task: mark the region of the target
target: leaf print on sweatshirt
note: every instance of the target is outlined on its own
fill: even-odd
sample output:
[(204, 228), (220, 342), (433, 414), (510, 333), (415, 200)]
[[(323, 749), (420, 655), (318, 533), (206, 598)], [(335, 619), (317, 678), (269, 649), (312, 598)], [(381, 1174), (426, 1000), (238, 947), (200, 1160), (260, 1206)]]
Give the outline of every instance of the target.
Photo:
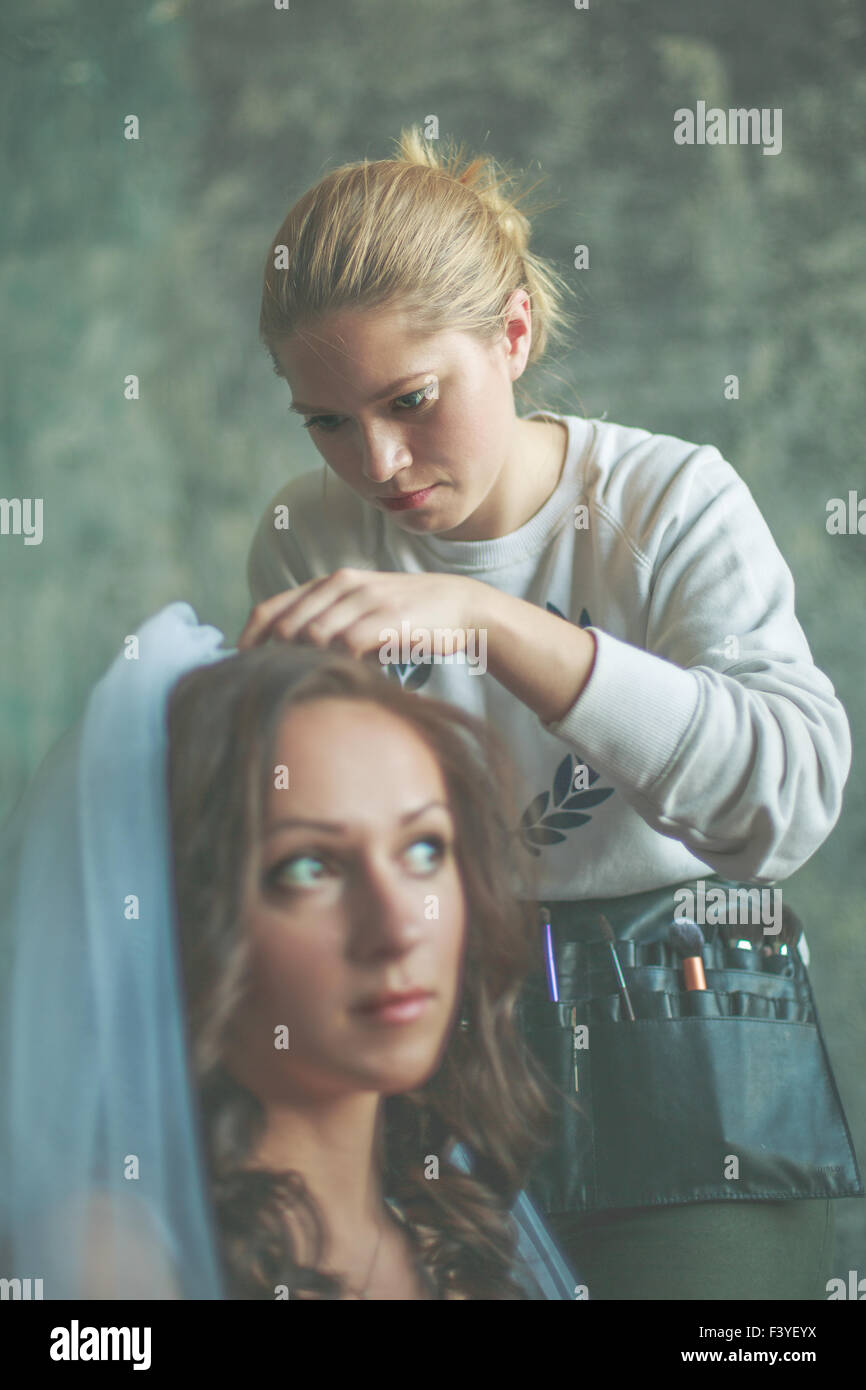
[(424, 685), (429, 679), (432, 672), (432, 663), (384, 663), (382, 668), (384, 676), (396, 681), (406, 690), (415, 691)]
[[(519, 832), (523, 844), (532, 855), (539, 856), (541, 851), (538, 847), (563, 843), (567, 837), (564, 832), (580, 827), (592, 820), (587, 811), (608, 799), (614, 792), (614, 788), (594, 788), (593, 784), (599, 780), (599, 774), (574, 754), (567, 754), (557, 767), (550, 790), (541, 792), (534, 798), (521, 817)], [(586, 766), (588, 787), (577, 791), (573, 790), (575, 770), (582, 766)], [(585, 608), (580, 613), (579, 626), (584, 627), (591, 625), (590, 615)], [(547, 610), (569, 621), (551, 602), (546, 603)]]

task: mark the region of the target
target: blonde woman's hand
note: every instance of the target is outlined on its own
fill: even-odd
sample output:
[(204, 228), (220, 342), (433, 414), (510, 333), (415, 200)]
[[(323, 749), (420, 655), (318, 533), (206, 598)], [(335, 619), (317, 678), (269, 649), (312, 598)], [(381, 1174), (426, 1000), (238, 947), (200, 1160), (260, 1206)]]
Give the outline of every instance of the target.
[[(596, 653), (595, 635), (560, 616), (477, 580), (449, 574), (384, 572), (345, 568), (274, 596), (254, 607), (237, 643), (244, 650), (272, 639), (308, 642), (363, 657), (378, 650), (382, 661), (393, 661), (393, 642), (398, 642), (402, 662), (404, 645), (426, 643), (426, 658), (467, 650), (468, 634), (473, 633), (472, 650), (485, 654), (475, 669), (488, 672), (544, 721), (561, 720), (579, 697), (592, 672)], [(390, 645), (389, 656), (383, 655), (386, 643)]]
[(253, 608), (236, 645), (242, 650), (273, 640), (298, 641), (363, 657), (378, 650), (394, 635), (399, 642), (404, 623), (411, 643), (421, 638), (431, 644), (431, 654), (446, 656), (466, 648), (467, 630), (484, 626), (487, 602), (497, 591), (477, 580), (448, 574), (384, 572), (342, 567), (331, 574), (270, 597)]

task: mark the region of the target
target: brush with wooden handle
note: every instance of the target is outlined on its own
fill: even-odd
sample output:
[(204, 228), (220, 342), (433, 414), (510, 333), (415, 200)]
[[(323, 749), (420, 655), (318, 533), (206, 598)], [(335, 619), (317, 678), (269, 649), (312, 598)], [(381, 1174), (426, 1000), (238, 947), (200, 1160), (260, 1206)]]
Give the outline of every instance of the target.
[(687, 991), (707, 989), (702, 953), (704, 944), (704, 937), (699, 926), (693, 922), (673, 923), (668, 932), (669, 941), (682, 959), (685, 987)]

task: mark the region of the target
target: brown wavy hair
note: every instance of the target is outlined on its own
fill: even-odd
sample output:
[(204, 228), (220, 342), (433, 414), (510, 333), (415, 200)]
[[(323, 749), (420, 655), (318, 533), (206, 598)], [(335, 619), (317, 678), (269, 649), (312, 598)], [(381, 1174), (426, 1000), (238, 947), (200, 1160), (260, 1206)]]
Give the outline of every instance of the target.
[[(273, 752), (280, 723), (290, 706), (334, 697), (375, 704), (408, 723), (433, 751), (443, 775), (456, 832), (455, 847), (467, 908), (461, 1026), (455, 1026), (436, 1071), (419, 1089), (385, 1098), (381, 1153), (384, 1191), (401, 1205), (413, 1228), (428, 1233), (426, 1264), (442, 1297), (513, 1300), (527, 1296), (513, 1275), (514, 1239), (507, 1212), (524, 1182), (551, 1115), (550, 1095), (542, 1072), (515, 1026), (515, 1003), (533, 959), (530, 908), (514, 894), (512, 794), (508, 755), (495, 733), (481, 721), (442, 701), (409, 693), (383, 675), (383, 666), (294, 644), (269, 643), (188, 673), (175, 685), (169, 705), (169, 783), (175, 883), (190, 1054), (200, 1099), (202, 1137), (228, 1296), (237, 1299), (274, 1299), (276, 1287), (337, 1299), (346, 1292), (340, 1278), (320, 1268), (325, 1229), (321, 1212), (299, 1173), (267, 1171), (246, 1166), (264, 1129), (265, 1110), (256, 1096), (229, 1074), (222, 1061), (228, 1028), (244, 991), (248, 949), (242, 928), (267, 790), (273, 779)], [(469, 1175), (447, 1160), (454, 1141), (466, 1143), (475, 1158)], [(291, 1210), (314, 1254), (302, 1264), (286, 1219)], [(425, 1159), (439, 1158), (439, 1179), (425, 1179)]]

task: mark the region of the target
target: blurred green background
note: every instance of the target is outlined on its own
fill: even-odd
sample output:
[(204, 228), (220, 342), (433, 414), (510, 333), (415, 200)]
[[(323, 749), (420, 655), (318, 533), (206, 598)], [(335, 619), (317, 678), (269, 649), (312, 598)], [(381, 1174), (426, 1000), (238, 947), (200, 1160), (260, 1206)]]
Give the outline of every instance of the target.
[[(547, 179), (538, 194), (559, 204), (536, 220), (533, 245), (571, 279), (581, 299), (571, 344), (524, 379), (534, 402), (717, 445), (748, 483), (796, 577), (798, 613), (818, 664), (830, 675), (851, 717), (856, 756), (839, 827), (784, 891), (808, 924), (813, 979), (832, 1058), (863, 1162), (866, 801), (859, 750), (866, 720), (863, 626), (866, 538), (826, 534), (826, 500), (866, 486), (862, 444), (866, 295), (863, 222), (866, 185), (864, 7), (858, 0), (726, 0), (725, 5), (597, 0), (581, 12), (562, 0), (292, 1), (288, 12), (248, 0), (76, 1), (6, 0), (0, 32), (0, 103), (3, 115), (1, 496), (44, 498), (43, 545), (0, 535), (0, 616), (3, 660), (0, 813), (7, 811), (50, 744), (79, 714), (88, 689), (141, 620), (178, 597), (235, 637), (248, 612), (244, 562), (255, 522), (281, 480), (319, 460), (256, 338), (261, 275), (269, 243), (289, 205), (329, 168), (348, 159), (389, 157), (401, 126), (436, 114), (441, 131)], [(783, 152), (765, 157), (759, 147), (675, 147), (672, 112), (701, 98), (709, 105), (783, 108)], [(866, 1201), (839, 1201), (836, 1273), (866, 1272)], [(141, 400), (124, 400), (123, 377), (140, 375)], [(573, 247), (590, 246), (590, 269), (573, 270)], [(140, 117), (140, 141), (123, 140), (124, 117)], [(738, 374), (740, 400), (724, 400), (723, 379)]]

